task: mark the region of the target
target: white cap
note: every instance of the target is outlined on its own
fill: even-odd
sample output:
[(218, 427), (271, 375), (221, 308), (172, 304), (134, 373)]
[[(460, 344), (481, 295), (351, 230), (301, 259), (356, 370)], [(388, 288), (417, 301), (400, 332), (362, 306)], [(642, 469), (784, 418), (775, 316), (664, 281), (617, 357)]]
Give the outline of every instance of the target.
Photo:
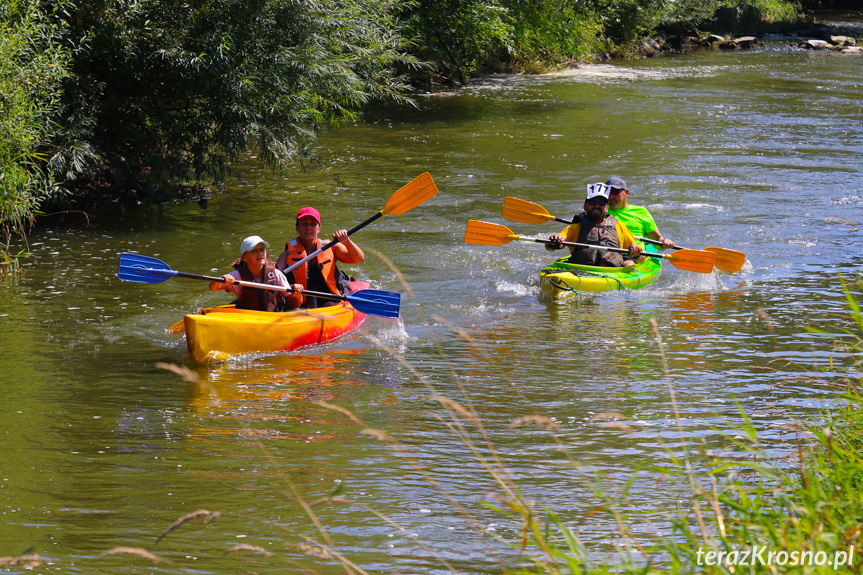
[(610, 187), (603, 183), (596, 183), (587, 185), (587, 200), (589, 200), (597, 197), (601, 197), (607, 200), (609, 199), (610, 191)]
[(241, 255), (247, 251), (251, 250), (259, 244), (263, 244), (267, 249), (271, 246), (259, 236), (249, 236), (243, 240), (240, 250)]

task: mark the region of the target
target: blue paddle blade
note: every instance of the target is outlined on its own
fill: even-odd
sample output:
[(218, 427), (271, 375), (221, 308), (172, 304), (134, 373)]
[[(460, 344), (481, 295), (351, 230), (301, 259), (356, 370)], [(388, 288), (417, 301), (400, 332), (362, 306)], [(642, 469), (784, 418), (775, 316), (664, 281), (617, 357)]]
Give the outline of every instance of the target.
[(164, 262), (156, 258), (141, 255), (132, 253), (121, 253), (120, 257), (119, 270), (117, 275), (120, 280), (125, 281), (151, 284), (164, 282), (171, 277), (177, 276), (178, 272), (174, 271)]
[(395, 318), (399, 317), (400, 303), (400, 294), (396, 292), (370, 289), (358, 291), (350, 295), (346, 296), (346, 300), (356, 309), (361, 312), (370, 315), (374, 315), (382, 317)]

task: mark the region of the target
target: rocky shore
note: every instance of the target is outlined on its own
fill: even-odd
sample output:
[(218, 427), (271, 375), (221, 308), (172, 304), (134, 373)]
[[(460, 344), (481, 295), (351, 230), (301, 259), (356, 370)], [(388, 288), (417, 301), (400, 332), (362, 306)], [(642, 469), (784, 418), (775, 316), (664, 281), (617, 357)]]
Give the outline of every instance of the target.
[[(830, 50), (848, 54), (863, 55), (863, 29), (839, 25), (805, 23), (791, 29), (771, 31), (776, 37), (783, 38), (788, 37), (792, 46), (810, 50)], [(704, 49), (734, 50), (755, 48), (764, 45), (756, 35), (733, 35), (709, 34), (696, 36), (658, 36), (645, 41), (639, 48), (639, 53), (643, 56), (649, 57), (662, 52), (677, 52)]]

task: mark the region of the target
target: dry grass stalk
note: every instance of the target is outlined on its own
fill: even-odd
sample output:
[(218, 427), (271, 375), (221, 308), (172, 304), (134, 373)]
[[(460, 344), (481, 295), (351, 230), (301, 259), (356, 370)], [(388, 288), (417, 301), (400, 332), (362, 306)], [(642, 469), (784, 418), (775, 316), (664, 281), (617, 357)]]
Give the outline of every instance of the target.
[(460, 328), (451, 322), (440, 316), (436, 315), (432, 315), (431, 318), (435, 321), (447, 326), (458, 335), (467, 342), (471, 344), (475, 344), (475, 340), (464, 329)]
[(202, 383), (197, 373), (185, 366), (181, 366), (171, 363), (159, 362), (154, 365), (160, 369), (174, 373), (182, 377), (184, 381), (189, 383), (200, 384)]
[(620, 422), (612, 421), (614, 422), (605, 422), (599, 425), (603, 428), (616, 429), (622, 431), (630, 435), (635, 435), (635, 431), (630, 427)]
[(336, 503), (346, 505), (354, 505), (354, 502), (346, 498), (338, 496), (329, 496), (323, 497), (307, 502), (311, 508), (324, 503)]
[(361, 567), (336, 550), (330, 549), (313, 539), (306, 536), (300, 535), (306, 542), (296, 545), (304, 554), (330, 559), (334, 559), (339, 562), (349, 575), (356, 573), (363, 575), (371, 575)]
[(399, 443), (397, 439), (389, 434), (381, 430), (372, 428), (364, 428), (359, 432), (365, 435), (368, 435), (380, 441), (393, 445), (395, 445)]
[(466, 408), (457, 402), (437, 393), (436, 393), (432, 395), (432, 399), (444, 406), (459, 414), (464, 418), (470, 421), (477, 426), (481, 425), (475, 415), (467, 410)]
[(399, 268), (386, 256), (381, 252), (373, 248), (364, 248), (365, 251), (371, 253), (378, 258), (383, 261), (388, 268), (394, 272), (407, 293), (409, 297), (413, 297), (413, 292), (411, 286), (405, 279)]
[(167, 535), (184, 524), (190, 521), (202, 518), (207, 518), (205, 523), (209, 523), (220, 516), (220, 512), (211, 512), (205, 509), (201, 509), (185, 515), (181, 517), (173, 523), (156, 538), (156, 545)]
[(773, 322), (771, 318), (767, 312), (763, 309), (759, 308), (754, 312), (758, 317), (762, 319), (770, 332), (772, 333), (775, 332), (775, 327)]
[(322, 547), (311, 545), (304, 543), (298, 544), (298, 549), (306, 555), (318, 557), (322, 559), (327, 560), (334, 558), (327, 550)]
[(560, 425), (548, 417), (536, 415), (529, 415), (520, 417), (511, 422), (508, 427), (511, 429), (519, 427), (523, 425), (534, 425), (545, 428), (550, 431), (553, 431), (562, 429)]
[(273, 556), (274, 554), (262, 547), (253, 545), (245, 544), (241, 544), (231, 547), (223, 553), (226, 555), (230, 553), (241, 552), (252, 552), (264, 554), (266, 556)]
[(618, 412), (600, 412), (590, 417), (588, 421), (591, 422), (603, 420), (616, 419), (622, 420), (627, 418), (622, 413)]
[(702, 539), (705, 544), (709, 544), (710, 536), (707, 527), (704, 522), (704, 519), (700, 507), (700, 503), (697, 499), (704, 491), (700, 489), (693, 493), (692, 502), (692, 507), (694, 515), (698, 524)]
[(716, 479), (715, 477), (711, 479), (713, 486), (713, 497), (708, 496), (707, 499), (710, 503), (710, 507), (713, 508), (713, 513), (716, 517), (716, 524), (719, 528), (719, 532), (724, 540), (727, 536), (725, 529), (725, 516), (722, 515), (722, 509), (719, 505), (719, 487), (716, 483)]
[[(306, 500), (299, 491), (294, 483), (288, 474), (282, 473), (281, 476), (297, 503), (302, 507), (305, 512), (307, 517), (313, 522), (316, 528), (328, 545), (332, 546), (334, 544), (332, 539), (320, 519)], [(274, 469), (279, 469), (279, 464), (274, 458), (272, 454), (260, 441), (256, 441), (256, 444)], [(350, 562), (345, 558), (341, 556), (337, 556), (338, 560), (345, 569), (348, 575), (353, 575), (354, 571)], [(307, 541), (311, 541), (307, 537)]]
[(360, 426), (364, 425), (363, 421), (359, 418), (352, 412), (346, 408), (323, 401), (317, 401), (313, 403), (325, 409), (326, 409), (340, 413), (348, 417), (351, 421)]
[(201, 380), (197, 373), (187, 367), (177, 365), (172, 363), (158, 362), (155, 365), (156, 367), (176, 374), (182, 377), (184, 381), (197, 385), (204, 389), (211, 398), (218, 402), (220, 394), (217, 388), (210, 383)]
[(132, 555), (150, 560), (154, 563), (171, 562), (166, 559), (155, 554), (143, 548), (125, 547), (120, 546), (105, 551), (99, 554), (96, 558), (102, 558), (114, 555), (123, 554)]
[(664, 346), (658, 327), (658, 324), (654, 317), (649, 320), (649, 325), (658, 344), (663, 370), (666, 376), (671, 401), (680, 436), (684, 437), (681, 421), (681, 417), (678, 408), (674, 387), (671, 378)]
[(41, 566), (44, 560), (38, 555), (22, 555), (15, 557), (0, 557), (0, 567), (4, 567), (21, 566), (26, 569), (30, 569)]

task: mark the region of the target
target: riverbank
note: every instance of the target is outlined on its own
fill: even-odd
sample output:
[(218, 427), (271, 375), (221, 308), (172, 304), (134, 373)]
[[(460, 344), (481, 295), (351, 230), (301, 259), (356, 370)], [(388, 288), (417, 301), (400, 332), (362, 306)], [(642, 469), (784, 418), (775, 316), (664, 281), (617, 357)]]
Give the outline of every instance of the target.
[[(851, 54), (863, 54), (863, 15), (857, 16), (861, 22), (831, 20), (824, 18), (847, 16), (852, 16), (846, 13), (811, 15), (799, 21), (773, 23), (761, 21), (755, 24), (743, 25), (729, 25), (718, 22), (713, 26), (705, 26), (703, 31), (691, 31), (685, 34), (667, 34), (660, 32), (638, 45), (636, 49), (637, 57), (650, 57), (667, 52), (678, 53), (701, 49), (738, 50), (755, 48), (763, 45), (762, 40), (766, 38), (779, 38), (787, 41), (793, 45), (812, 50), (829, 49)], [(614, 57), (608, 53), (597, 56), (601, 59), (608, 59)], [(617, 57), (626, 58), (626, 54)]]
[[(273, 169), (292, 169), (314, 159), (310, 151), (319, 132), (352, 120), (371, 105), (408, 104), (409, 85), (422, 93), (464, 85), (492, 73), (533, 73), (605, 57), (632, 57), (657, 48), (643, 42), (648, 36), (659, 50), (686, 48), (686, 31), (727, 28), (731, 32), (798, 19), (799, 5), (783, 0), (739, 0), (732, 9), (719, 0), (651, 4), (637, 7), (630, 0), (562, 5), (495, 0), (440, 6), (399, 1), (354, 3), (350, 12), (325, 5), (309, 14), (297, 5), (282, 13), (269, 3), (244, 6), (241, 17), (216, 0), (208, 11), (237, 29), (193, 25), (194, 18), (166, 18), (161, 5), (137, 4), (104, 11), (88, 2), (64, 5), (56, 20), (42, 18), (39, 0), (24, 0), (0, 15), (3, 24), (28, 41), (16, 44), (57, 48), (52, 62), (43, 59), (51, 50), (40, 48), (7, 58), (4, 65), (16, 79), (3, 86), (0, 98), (19, 97), (22, 104), (7, 116), (10, 125), (30, 125), (27, 139), (15, 134), (0, 146), (17, 152), (0, 156), (5, 173), (20, 172), (0, 208), (0, 224), (7, 244), (12, 234), (24, 233), (38, 213), (66, 209), (87, 210), (97, 202), (126, 204), (170, 202), (185, 186), (218, 186), (231, 176), (228, 167), (249, 152)], [(29, 61), (37, 71), (63, 70), (36, 82), (22, 74), (15, 61)], [(297, 37), (283, 35), (283, 21), (306, 21), (310, 22)], [(224, 36), (236, 37), (245, 51), (223, 49)], [(95, 57), (89, 43), (113, 50)], [(281, 52), (285, 57), (270, 59), (261, 55)]]

